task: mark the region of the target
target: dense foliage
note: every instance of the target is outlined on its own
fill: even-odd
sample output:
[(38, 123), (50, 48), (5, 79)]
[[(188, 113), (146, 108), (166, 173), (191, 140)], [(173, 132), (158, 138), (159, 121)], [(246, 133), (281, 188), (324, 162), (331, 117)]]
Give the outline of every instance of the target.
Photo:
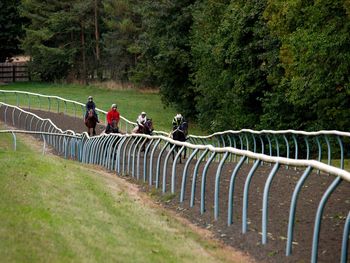
[(20, 39), (24, 33), (22, 29), (22, 24), (24, 24), (24, 19), (20, 17), (18, 9), (19, 3), (20, 5), (20, 0), (1, 0), (0, 3), (0, 63), (5, 61), (7, 58), (11, 58), (14, 55), (20, 53)]
[(21, 14), (30, 20), (23, 43), (24, 50), (33, 57), (32, 68), (42, 80), (69, 79), (79, 79), (85, 81), (95, 78), (105, 78), (129, 82), (145, 87), (159, 87), (165, 103), (173, 105), (188, 117), (197, 119), (202, 126), (210, 130), (251, 128), (260, 129), (284, 129), (288, 128), (309, 130), (324, 129), (348, 130), (350, 126), (350, 78), (350, 5), (348, 0), (323, 0), (313, 1), (291, 0), (142, 0), (72, 0), (54, 1), (22, 0)]

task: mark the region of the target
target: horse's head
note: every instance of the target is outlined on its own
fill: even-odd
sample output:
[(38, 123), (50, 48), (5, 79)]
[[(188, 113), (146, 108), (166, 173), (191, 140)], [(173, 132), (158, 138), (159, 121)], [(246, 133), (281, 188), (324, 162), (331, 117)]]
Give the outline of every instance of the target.
[(179, 130), (183, 132), (186, 137), (188, 133), (188, 124), (187, 122), (183, 122), (178, 128)]
[(111, 124), (107, 126), (106, 131), (107, 134), (112, 133), (120, 133), (119, 131), (118, 124), (117, 120), (112, 120)]
[(111, 124), (112, 128), (117, 128), (118, 125), (117, 120), (113, 119)]
[(93, 109), (90, 109), (88, 113), (88, 117), (94, 117), (94, 113)]
[[(87, 129), (95, 129), (97, 123), (97, 119), (95, 115), (93, 110), (91, 108), (88, 113), (87, 117), (85, 121), (85, 125), (89, 128)], [(93, 133), (95, 134), (95, 130)]]
[(188, 126), (186, 121), (179, 126), (172, 132), (172, 138), (175, 140), (182, 141), (186, 141), (186, 137), (188, 133)]
[(153, 130), (153, 124), (152, 119), (147, 119), (145, 123), (144, 124), (144, 129), (145, 127), (144, 133), (149, 134), (151, 134)]

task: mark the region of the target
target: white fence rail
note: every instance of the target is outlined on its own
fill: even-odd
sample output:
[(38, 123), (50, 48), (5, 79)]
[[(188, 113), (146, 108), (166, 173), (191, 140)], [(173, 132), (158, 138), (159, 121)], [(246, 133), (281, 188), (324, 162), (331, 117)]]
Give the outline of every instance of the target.
[[(335, 130), (311, 132), (292, 130), (282, 130), (280, 131), (266, 130), (257, 131), (249, 129), (243, 129), (238, 131), (229, 130), (223, 132), (219, 132), (206, 136), (188, 135), (188, 142), (195, 144), (210, 144), (216, 147), (231, 147), (243, 150), (248, 150), (257, 153), (265, 154), (271, 156), (284, 157), (292, 159), (311, 159), (326, 163), (329, 165), (336, 165), (342, 169), (347, 169), (345, 161), (350, 158), (350, 133)], [(50, 111), (55, 109), (66, 114), (85, 116), (85, 104), (55, 96), (51, 96), (28, 92), (13, 90), (0, 90), (0, 97), (4, 102), (9, 101), (18, 106), (30, 108), (33, 107), (41, 109), (46, 109)], [(121, 130), (130, 133), (136, 124), (121, 116)], [(169, 133), (162, 131), (155, 131), (154, 134), (167, 136)], [(236, 161), (236, 155), (230, 155), (229, 161)], [(106, 115), (105, 110), (97, 109), (100, 115)]]

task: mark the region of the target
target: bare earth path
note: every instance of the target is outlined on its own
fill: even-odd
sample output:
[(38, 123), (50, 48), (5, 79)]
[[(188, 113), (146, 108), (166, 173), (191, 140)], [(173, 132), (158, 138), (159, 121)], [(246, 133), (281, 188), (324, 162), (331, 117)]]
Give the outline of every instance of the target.
[[(173, 198), (165, 198), (157, 191), (129, 177), (124, 177), (137, 185), (140, 190), (153, 196), (156, 204), (167, 208), (175, 215), (179, 215), (188, 222), (200, 227), (205, 235), (209, 230), (211, 236), (223, 241), (224, 243), (252, 256), (259, 262), (310, 262), (313, 228), (316, 210), (322, 195), (334, 178), (325, 174), (311, 174), (301, 192), (297, 207), (293, 252), (292, 256), (285, 258), (285, 248), (287, 232), (288, 217), (291, 197), (297, 181), (300, 177), (303, 171), (281, 168), (272, 183), (269, 199), (268, 245), (261, 245), (261, 222), (262, 194), (267, 177), (272, 167), (267, 164), (259, 167), (252, 180), (250, 188), (248, 217), (249, 221), (248, 233), (243, 236), (241, 229), (243, 188), (246, 177), (251, 167), (251, 163), (243, 165), (239, 172), (235, 183), (233, 224), (227, 227), (227, 201), (228, 187), (231, 175), (236, 163), (231, 163), (224, 166), (220, 184), (220, 216), (218, 221), (214, 221), (213, 213), (215, 173), (218, 163), (212, 163), (209, 169), (206, 185), (206, 212), (201, 216), (199, 208), (201, 176), (197, 177), (196, 205), (190, 209), (189, 204), (191, 181), (190, 175), (186, 187), (185, 203), (180, 204), (178, 194)], [(325, 209), (321, 227), (319, 251), (318, 256), (319, 262), (339, 262), (340, 258), (341, 241), (345, 218), (350, 208), (350, 183), (343, 182), (331, 196)], [(82, 120), (60, 114), (33, 110), (31, 111), (44, 118), (49, 118), (64, 131), (68, 129), (83, 133), (86, 129)], [(178, 180), (176, 186), (179, 194), (180, 176), (185, 165), (180, 163), (177, 167)], [(198, 175), (201, 175), (204, 165), (200, 167)], [(97, 128), (97, 134), (102, 131), (103, 127)], [(172, 174), (170, 164), (168, 174)], [(168, 177), (167, 182), (167, 190), (170, 182)], [(193, 166), (188, 169), (192, 174)], [(243, 263), (247, 260), (242, 258)]]

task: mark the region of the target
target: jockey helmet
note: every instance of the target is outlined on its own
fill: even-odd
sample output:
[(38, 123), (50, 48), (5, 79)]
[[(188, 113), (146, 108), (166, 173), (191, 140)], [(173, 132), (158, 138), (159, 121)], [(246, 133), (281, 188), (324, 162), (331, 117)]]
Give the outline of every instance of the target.
[(174, 117), (179, 120), (180, 119), (182, 118), (182, 115), (180, 114), (178, 114)]
[(141, 115), (146, 115), (146, 112), (141, 112)]
[(116, 104), (112, 104), (111, 108), (117, 108), (117, 105)]
[(89, 95), (88, 100), (93, 100), (93, 98), (94, 97), (90, 96)]

